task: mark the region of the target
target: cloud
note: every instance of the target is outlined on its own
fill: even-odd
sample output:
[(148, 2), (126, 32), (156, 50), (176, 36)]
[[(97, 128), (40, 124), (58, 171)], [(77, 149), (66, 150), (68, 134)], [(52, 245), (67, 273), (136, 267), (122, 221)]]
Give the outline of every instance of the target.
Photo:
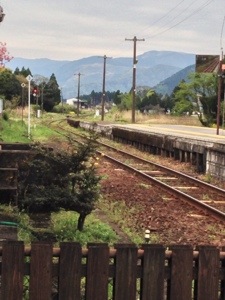
[(224, 11), (220, 0), (200, 0), (196, 1), (190, 0), (184, 1), (172, 0), (168, 1), (162, 0), (141, 0), (137, 1), (129, 0), (100, 0), (96, 1), (86, 0), (68, 0), (64, 2), (57, 0), (34, 0), (30, 1), (24, 0), (17, 1), (5, 0), (1, 4), (6, 14), (5, 20), (0, 24), (1, 36), (1, 41), (6, 42), (10, 52), (14, 57), (35, 58), (47, 57), (53, 59), (72, 60), (92, 55), (127, 56), (132, 56), (132, 43), (125, 42), (125, 38), (133, 38), (136, 34), (137, 38), (145, 38), (145, 42), (137, 44), (138, 54), (152, 50), (167, 50), (197, 53), (219, 54), (221, 29), (224, 16)]

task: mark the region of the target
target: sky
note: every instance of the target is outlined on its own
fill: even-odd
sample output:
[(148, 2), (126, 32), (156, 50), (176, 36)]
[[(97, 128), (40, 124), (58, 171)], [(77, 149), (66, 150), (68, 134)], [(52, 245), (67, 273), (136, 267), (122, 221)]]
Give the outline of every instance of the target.
[(6, 43), (8, 51), (12, 56), (32, 59), (45, 58), (56, 60), (75, 60), (91, 56), (126, 57), (133, 57), (133, 40), (135, 36), (141, 41), (137, 41), (137, 56), (151, 50), (163, 51), (173, 51), (197, 54), (209, 54), (218, 55), (222, 53), (221, 48), (225, 48), (225, 0), (219, 0), (102, 0), (67, 0), (63, 1), (55, 0), (0, 0), (0, 4), (4, 10), (5, 18), (0, 24), (0, 41)]

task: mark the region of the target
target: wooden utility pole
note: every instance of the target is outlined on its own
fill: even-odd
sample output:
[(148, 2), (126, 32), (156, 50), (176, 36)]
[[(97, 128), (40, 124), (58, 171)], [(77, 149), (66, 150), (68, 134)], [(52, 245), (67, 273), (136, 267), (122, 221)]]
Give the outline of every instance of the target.
[(133, 39), (127, 39), (126, 37), (125, 41), (132, 41), (134, 42), (133, 55), (133, 74), (132, 91), (132, 123), (135, 123), (135, 116), (136, 98), (136, 66), (138, 62), (136, 58), (136, 45), (137, 41), (145, 41), (145, 39), (137, 39), (137, 38), (135, 35)]
[(106, 69), (106, 60), (107, 58), (111, 58), (112, 57), (107, 57), (105, 54), (103, 57), (104, 61), (103, 66), (103, 85), (102, 94), (101, 113), (101, 120), (104, 121), (105, 107), (105, 85)]
[(80, 76), (82, 75), (80, 72), (77, 74), (74, 75), (78, 75), (78, 86), (77, 101), (77, 115), (79, 118), (79, 110), (80, 100), (79, 102), (80, 96)]
[(222, 67), (224, 58), (223, 55), (223, 51), (221, 51), (220, 60), (219, 60), (218, 77), (218, 91), (217, 108), (217, 135), (219, 135), (220, 121), (221, 106), (221, 102), (222, 90), (224, 77), (222, 73)]

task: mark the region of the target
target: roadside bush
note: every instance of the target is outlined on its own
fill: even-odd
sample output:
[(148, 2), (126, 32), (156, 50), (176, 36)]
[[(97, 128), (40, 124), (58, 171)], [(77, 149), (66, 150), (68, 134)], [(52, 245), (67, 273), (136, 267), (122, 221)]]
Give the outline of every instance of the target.
[(54, 105), (53, 112), (58, 113), (65, 113), (67, 114), (71, 112), (75, 112), (76, 114), (76, 107), (71, 105), (65, 104), (62, 105), (61, 103), (59, 104), (55, 106)]
[(2, 116), (2, 118), (6, 121), (10, 120), (9, 119), (9, 116), (7, 112), (5, 111), (3, 111)]

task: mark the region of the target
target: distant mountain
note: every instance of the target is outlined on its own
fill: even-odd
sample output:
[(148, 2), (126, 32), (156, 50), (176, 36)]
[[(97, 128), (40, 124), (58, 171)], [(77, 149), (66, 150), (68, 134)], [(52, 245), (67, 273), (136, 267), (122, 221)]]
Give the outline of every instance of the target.
[(155, 86), (154, 88), (156, 92), (165, 95), (163, 94), (167, 94), (170, 95), (173, 91), (176, 86), (183, 80), (188, 81), (188, 75), (191, 73), (195, 72), (195, 65), (190, 65), (192, 66), (189, 66), (176, 73), (168, 78), (164, 80)]
[[(18, 67), (20, 70), (22, 67), (29, 68), (33, 75), (41, 75), (49, 78), (53, 72), (54, 73), (60, 87), (62, 87), (63, 97), (66, 98), (77, 97), (77, 92), (78, 78), (77, 74), (81, 72), (80, 83), (80, 94), (89, 94), (93, 90), (97, 92), (102, 91), (103, 77), (103, 58), (97, 56), (94, 56), (72, 61), (60, 61), (43, 58), (44, 59), (37, 59), (15, 58), (6, 65), (14, 71)], [(137, 86), (147, 86), (152, 87), (156, 86), (172, 76), (178, 73), (187, 67), (195, 63), (195, 55), (192, 54), (168, 51), (150, 51), (136, 57), (138, 58), (136, 82)], [(119, 90), (122, 92), (128, 92), (131, 88), (132, 84), (133, 58), (125, 57), (107, 59), (106, 64), (106, 90), (111, 91)]]

